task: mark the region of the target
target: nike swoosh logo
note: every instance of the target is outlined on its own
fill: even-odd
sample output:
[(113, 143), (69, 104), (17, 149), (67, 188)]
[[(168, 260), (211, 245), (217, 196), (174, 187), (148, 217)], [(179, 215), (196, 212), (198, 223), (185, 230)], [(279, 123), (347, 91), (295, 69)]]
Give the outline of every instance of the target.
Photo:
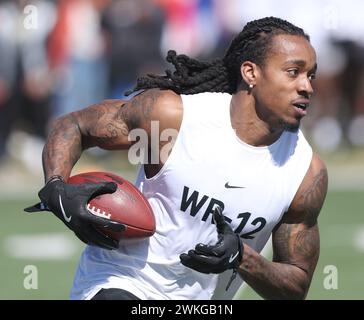
[(61, 196), (59, 194), (59, 202), (62, 213), (65, 220), (65, 221), (69, 223), (71, 221), (72, 217), (72, 216), (69, 217), (67, 216), (63, 207)]
[(237, 253), (234, 255), (231, 254), (231, 255), (228, 262), (230, 263), (234, 261), (237, 256), (238, 256), (239, 252), (235, 252)]
[(229, 185), (229, 182), (226, 182), (225, 187), (226, 188), (244, 188), (246, 187), (236, 186)]

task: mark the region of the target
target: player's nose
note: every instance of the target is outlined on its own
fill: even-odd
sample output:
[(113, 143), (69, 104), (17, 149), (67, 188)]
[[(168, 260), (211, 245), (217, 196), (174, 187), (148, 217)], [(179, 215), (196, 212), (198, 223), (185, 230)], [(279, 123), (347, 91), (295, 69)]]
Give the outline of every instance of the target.
[(309, 78), (305, 77), (299, 83), (298, 91), (300, 94), (301, 95), (305, 96), (306, 98), (310, 98), (314, 91), (312, 84)]

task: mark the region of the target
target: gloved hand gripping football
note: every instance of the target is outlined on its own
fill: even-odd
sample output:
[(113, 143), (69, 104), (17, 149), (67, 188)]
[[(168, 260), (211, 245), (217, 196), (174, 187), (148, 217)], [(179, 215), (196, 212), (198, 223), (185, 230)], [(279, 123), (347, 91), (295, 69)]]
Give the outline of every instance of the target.
[(243, 245), (238, 234), (234, 233), (231, 227), (225, 220), (220, 207), (218, 207), (214, 210), (213, 217), (217, 228), (218, 236), (218, 242), (214, 245), (197, 244), (194, 250), (190, 250), (187, 254), (184, 253), (179, 256), (182, 264), (197, 271), (208, 274), (211, 273), (221, 273), (229, 269), (234, 269), (233, 276), (226, 289), (226, 291), (234, 278), (235, 278), (237, 270), (241, 262), (243, 255)]
[(98, 195), (115, 192), (117, 187), (115, 183), (111, 182), (96, 184), (81, 184), (75, 185), (65, 183), (60, 177), (49, 181), (38, 193), (41, 202), (33, 206), (23, 209), (27, 212), (44, 211), (52, 211), (67, 227), (73, 231), (80, 240), (87, 244), (99, 246), (106, 249), (114, 249), (118, 248), (118, 242), (99, 232), (95, 227), (96, 226), (109, 229), (115, 231), (121, 231), (125, 230), (125, 225), (112, 221), (94, 215), (87, 210), (87, 204), (90, 200)]

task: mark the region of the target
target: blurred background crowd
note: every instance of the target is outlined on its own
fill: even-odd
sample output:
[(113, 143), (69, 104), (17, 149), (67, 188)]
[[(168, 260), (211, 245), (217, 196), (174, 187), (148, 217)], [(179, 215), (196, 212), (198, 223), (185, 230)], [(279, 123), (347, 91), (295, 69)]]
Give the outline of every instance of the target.
[[(41, 153), (52, 120), (61, 115), (110, 98), (124, 98), (124, 92), (134, 86), (137, 77), (149, 73), (163, 74), (169, 66), (164, 60), (169, 48), (202, 60), (222, 57), (232, 38), (249, 21), (267, 16), (281, 17), (303, 28), (310, 36), (318, 56), (318, 72), (314, 85), (315, 93), (308, 115), (302, 123), (306, 137), (327, 164), (329, 173), (329, 193), (320, 217), (321, 254), (308, 299), (363, 299), (364, 231), (363, 217), (364, 197), (364, 26), (363, 18), (364, 0), (303, 0), (31, 0), (0, 0), (0, 212), (2, 219), (0, 226), (0, 299), (67, 299), (73, 276), (83, 244), (57, 219), (46, 213), (26, 215), (22, 209), (37, 201), (37, 193), (43, 185)], [(97, 149), (92, 149), (85, 152), (73, 171), (110, 171), (134, 182), (136, 171), (122, 151), (107, 152)], [(29, 290), (24, 284), (29, 266), (35, 266), (39, 272), (39, 290)], [(326, 286), (327, 267), (336, 267), (339, 273), (338, 289), (332, 290)], [(245, 299), (258, 297), (248, 288), (241, 295)]]
[(32, 169), (34, 156), (40, 154), (51, 120), (58, 116), (87, 106), (106, 98), (123, 98), (125, 91), (133, 87), (138, 76), (148, 73), (163, 73), (167, 66), (164, 59), (169, 48), (202, 60), (221, 57), (232, 39), (248, 21), (266, 16), (276, 16), (286, 19), (303, 28), (311, 36), (311, 41), (317, 52), (319, 69), (315, 83), (315, 94), (309, 116), (304, 122), (304, 129), (310, 140), (321, 152), (330, 153), (341, 148), (364, 148), (364, 24), (362, 20), (364, 2), (355, 0), (337, 1), (243, 0), (62, 0), (55, 1), (37, 0), (1, 0), (0, 5), (0, 165), (10, 157), (19, 159)]

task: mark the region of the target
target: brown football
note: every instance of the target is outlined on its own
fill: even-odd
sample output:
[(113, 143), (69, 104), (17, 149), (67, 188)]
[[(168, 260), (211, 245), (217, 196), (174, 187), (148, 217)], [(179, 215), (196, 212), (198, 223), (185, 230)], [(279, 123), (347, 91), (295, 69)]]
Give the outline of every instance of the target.
[(117, 232), (98, 227), (98, 230), (111, 237), (116, 240), (124, 238), (145, 238), (153, 235), (156, 227), (154, 215), (150, 204), (140, 191), (131, 183), (123, 178), (115, 174), (106, 172), (88, 172), (75, 175), (69, 178), (67, 182), (72, 184), (91, 183), (113, 182), (117, 184), (117, 190), (111, 194), (104, 194), (96, 197), (90, 200), (87, 207), (90, 213), (110, 220), (122, 223), (126, 226), (126, 230), (121, 232)]

